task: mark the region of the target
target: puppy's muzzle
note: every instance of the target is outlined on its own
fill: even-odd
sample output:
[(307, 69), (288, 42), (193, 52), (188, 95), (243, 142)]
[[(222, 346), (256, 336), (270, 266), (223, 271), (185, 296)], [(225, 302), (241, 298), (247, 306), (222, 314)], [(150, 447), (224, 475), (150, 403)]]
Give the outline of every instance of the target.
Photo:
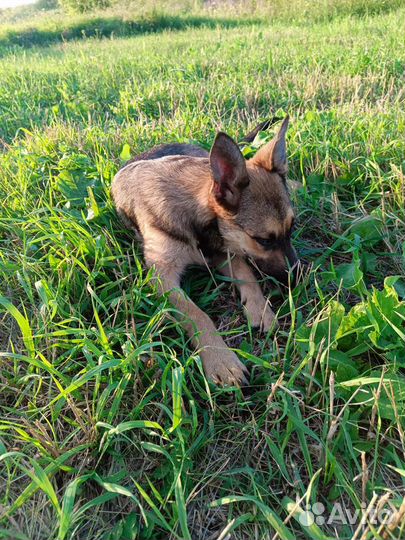
[(271, 253), (267, 259), (259, 259), (256, 261), (259, 268), (262, 272), (278, 281), (281, 284), (288, 286), (294, 287), (300, 272), (300, 262), (292, 245), (288, 245), (286, 249)]

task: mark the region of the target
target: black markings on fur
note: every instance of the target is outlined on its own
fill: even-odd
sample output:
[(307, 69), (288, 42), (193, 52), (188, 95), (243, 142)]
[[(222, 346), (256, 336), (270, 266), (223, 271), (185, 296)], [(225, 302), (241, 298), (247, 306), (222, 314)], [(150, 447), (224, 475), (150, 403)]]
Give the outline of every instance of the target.
[(278, 236), (274, 234), (269, 234), (268, 238), (259, 240), (259, 242), (265, 250), (273, 251), (274, 250), (280, 250), (284, 252), (290, 240), (289, 235), (285, 236), (284, 235)]
[(287, 179), (285, 174), (279, 173), (278, 173), (282, 180), (285, 186), (287, 183)]
[(219, 230), (218, 225), (217, 219), (216, 218), (207, 225), (201, 228), (195, 227), (194, 232), (197, 242), (198, 247), (203, 252), (204, 256), (211, 257), (218, 253), (223, 251), (224, 242)]
[(134, 162), (146, 160), (153, 160), (168, 156), (174, 156), (179, 155), (195, 157), (208, 157), (209, 153), (204, 149), (198, 145), (183, 143), (174, 143), (170, 144), (163, 144), (155, 147), (148, 151), (142, 153), (127, 161), (123, 166), (127, 165)]

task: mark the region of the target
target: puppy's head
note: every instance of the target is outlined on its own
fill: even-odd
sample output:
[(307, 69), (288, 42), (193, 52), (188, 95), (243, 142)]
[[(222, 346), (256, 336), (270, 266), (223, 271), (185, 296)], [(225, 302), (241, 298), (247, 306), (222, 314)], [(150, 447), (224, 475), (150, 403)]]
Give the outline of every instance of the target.
[(296, 266), (298, 261), (296, 253), (291, 243), (291, 235), (294, 224), (294, 213), (286, 185), (287, 166), (286, 145), (287, 117), (283, 122), (275, 138), (262, 147), (252, 159), (246, 161), (234, 140), (224, 133), (218, 133), (211, 150), (210, 157), (211, 174), (213, 179), (212, 192), (220, 230), (226, 246), (234, 253), (253, 258), (261, 270), (284, 283), (288, 282), (288, 270)]

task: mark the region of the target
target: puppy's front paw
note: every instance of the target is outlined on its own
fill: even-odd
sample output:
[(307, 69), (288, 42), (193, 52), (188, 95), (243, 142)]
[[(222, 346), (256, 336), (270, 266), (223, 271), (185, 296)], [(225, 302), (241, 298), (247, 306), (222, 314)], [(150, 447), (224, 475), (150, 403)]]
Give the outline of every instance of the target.
[(239, 386), (248, 385), (247, 377), (249, 373), (246, 367), (238, 358), (234, 352), (229, 349), (226, 348), (222, 349), (212, 349), (204, 350), (201, 355), (205, 373), (208, 378), (217, 384), (222, 386), (229, 385), (234, 385)]
[(274, 313), (267, 302), (250, 302), (245, 304), (245, 309), (250, 323), (252, 327), (260, 329), (261, 332), (266, 333), (273, 328), (273, 329), (277, 327), (277, 321)]

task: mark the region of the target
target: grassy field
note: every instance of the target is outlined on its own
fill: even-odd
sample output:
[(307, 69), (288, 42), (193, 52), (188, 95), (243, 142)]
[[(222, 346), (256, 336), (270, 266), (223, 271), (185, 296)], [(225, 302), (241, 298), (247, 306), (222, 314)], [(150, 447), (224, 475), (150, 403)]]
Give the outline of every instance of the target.
[[(405, 536), (405, 54), (405, 2), (348, 0), (311, 3), (302, 1), (263, 3), (253, 10), (239, 4), (233, 13), (191, 3), (187, 12), (177, 9), (130, 11), (131, 23), (121, 33), (123, 14), (114, 10), (90, 16), (63, 17), (60, 13), (20, 20), (3, 19), (0, 34), (0, 540), (89, 540), (182, 539), (186, 540), (401, 539)], [(261, 120), (288, 111), (292, 117), (289, 133), (290, 178), (304, 185), (294, 196), (298, 222), (293, 245), (309, 267), (295, 289), (279, 291), (263, 283), (281, 323), (274, 335), (258, 336), (247, 326), (228, 280), (195, 268), (186, 276), (184, 288), (215, 321), (222, 334), (250, 369), (250, 390), (214, 387), (204, 379), (198, 354), (177, 323), (168, 300), (158, 296), (151, 275), (143, 267), (139, 246), (116, 218), (109, 191), (114, 174), (127, 158), (161, 141), (197, 141), (208, 148), (219, 128), (238, 138)], [(80, 29), (67, 40), (62, 37), (67, 27)], [(349, 518), (363, 508), (366, 518)], [(104, 30), (93, 31), (95, 18)]]

